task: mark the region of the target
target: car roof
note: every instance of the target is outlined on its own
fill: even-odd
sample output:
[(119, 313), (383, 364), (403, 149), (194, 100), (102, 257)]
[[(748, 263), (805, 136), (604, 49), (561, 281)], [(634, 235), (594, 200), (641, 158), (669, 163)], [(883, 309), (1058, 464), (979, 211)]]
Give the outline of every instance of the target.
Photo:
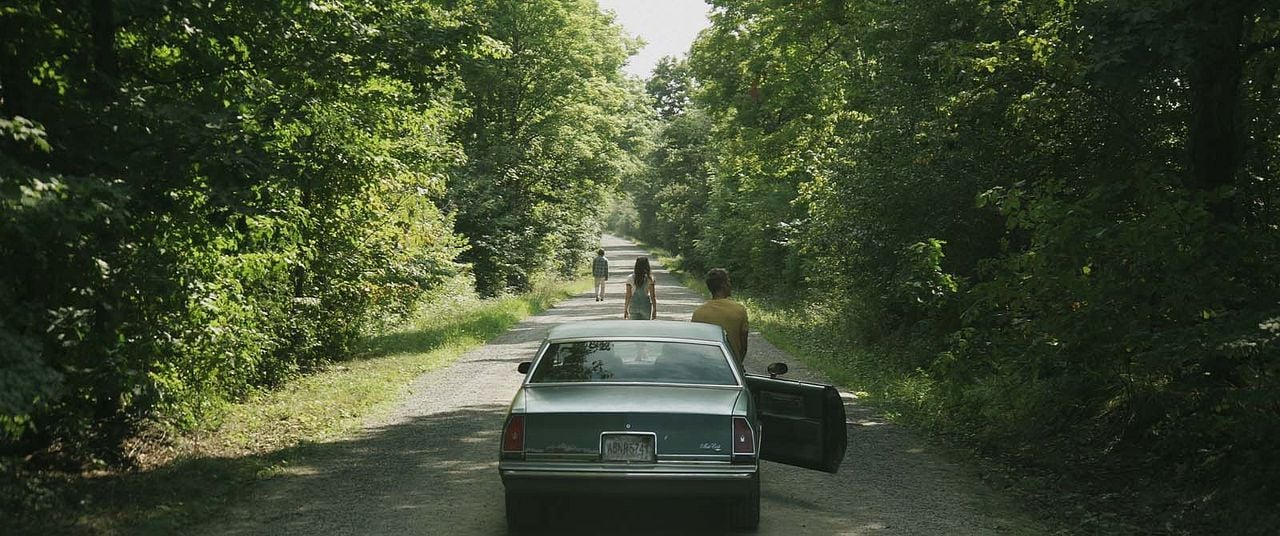
[(722, 328), (714, 324), (676, 321), (652, 320), (599, 320), (597, 321), (583, 321), (561, 324), (551, 329), (547, 336), (547, 340), (584, 339), (665, 338), (687, 339), (720, 343), (724, 337)]

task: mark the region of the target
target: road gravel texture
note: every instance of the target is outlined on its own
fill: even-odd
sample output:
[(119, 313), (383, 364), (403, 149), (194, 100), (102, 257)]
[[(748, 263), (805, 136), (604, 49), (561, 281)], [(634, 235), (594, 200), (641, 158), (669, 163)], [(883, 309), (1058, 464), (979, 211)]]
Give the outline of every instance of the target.
[[(305, 459), (247, 490), (220, 516), (192, 532), (211, 535), (283, 535), (367, 534), (490, 535), (507, 534), (502, 486), (497, 470), (496, 455), (503, 415), (521, 379), (516, 364), (530, 359), (546, 332), (557, 324), (582, 320), (622, 318), (623, 283), (637, 256), (649, 254), (629, 241), (606, 235), (602, 241), (612, 265), (607, 300), (597, 303), (590, 293), (581, 294), (521, 323), (483, 347), (467, 353), (455, 363), (415, 379), (409, 396), (395, 410), (371, 420), (356, 436), (316, 446)], [(903, 428), (887, 423), (859, 404), (851, 394), (844, 394), (848, 419), (848, 451), (838, 474), (828, 474), (767, 462), (763, 463), (760, 535), (1044, 534), (1047, 530), (979, 479), (975, 469), (951, 462), (934, 447)], [(612, 501), (598, 499), (556, 503), (545, 534), (704, 534), (724, 532), (720, 504), (708, 501), (670, 500)], [(659, 319), (687, 320), (702, 299), (655, 262)], [(753, 331), (749, 345), (747, 370), (763, 372), (768, 362), (783, 361), (790, 365), (788, 378), (824, 380)]]

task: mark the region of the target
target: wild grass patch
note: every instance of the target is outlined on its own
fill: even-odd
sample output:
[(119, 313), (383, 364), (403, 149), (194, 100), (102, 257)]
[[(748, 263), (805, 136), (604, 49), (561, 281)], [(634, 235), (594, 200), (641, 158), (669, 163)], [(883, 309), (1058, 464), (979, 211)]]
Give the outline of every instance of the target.
[(347, 437), (369, 418), (388, 410), (406, 395), (409, 383), (418, 375), (449, 364), (469, 350), (502, 333), (527, 316), (541, 312), (562, 299), (589, 289), (589, 281), (581, 279), (569, 283), (551, 282), (540, 284), (531, 293), (494, 299), (456, 298), (433, 300), (403, 326), (367, 340), (357, 352), (274, 390), (256, 393), (243, 402), (228, 406), (217, 421), (174, 438), (171, 431), (155, 428), (138, 441), (140, 470), (27, 474), (13, 475), (0, 489), (21, 498), (5, 499), (6, 518), (10, 508), (25, 513), (4, 529), (6, 533), (137, 534), (168, 534), (215, 514), (254, 481), (269, 477), (307, 457), (314, 445)]

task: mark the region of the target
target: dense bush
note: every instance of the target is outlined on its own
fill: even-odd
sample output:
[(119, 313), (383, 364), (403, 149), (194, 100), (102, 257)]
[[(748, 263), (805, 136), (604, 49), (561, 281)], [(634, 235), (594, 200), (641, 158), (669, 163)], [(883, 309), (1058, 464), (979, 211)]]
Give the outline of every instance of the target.
[[(626, 165), (627, 114), (645, 111), (618, 71), (631, 46), (590, 0), (547, 0), (517, 3), (389, 0), (183, 3), (99, 0), (69, 4), (39, 0), (0, 5), (0, 252), (0, 454), (59, 453), (72, 460), (114, 456), (117, 444), (148, 418), (186, 427), (228, 401), (344, 354), (362, 336), (415, 310), (423, 294), (463, 271), (488, 294), (546, 272), (571, 273), (595, 246), (603, 199)], [(504, 98), (527, 87), (530, 75), (543, 91), (510, 108)]]
[[(1258, 1), (906, 2), (839, 0), (797, 5), (791, 2), (716, 0), (712, 26), (694, 46), (688, 66), (655, 76), (691, 76), (685, 83), (650, 83), (655, 103), (676, 102), (663, 92), (693, 90), (694, 107), (666, 114), (651, 161), (662, 175), (631, 184), (641, 237), (668, 246), (701, 266), (722, 265), (757, 296), (794, 297), (796, 307), (833, 312), (819, 317), (849, 342), (876, 349), (878, 368), (913, 378), (929, 422), (1003, 453), (1033, 453), (1093, 472), (1122, 463), (1138, 468), (1150, 490), (1173, 484), (1184, 504), (1164, 503), (1172, 516), (1204, 510), (1242, 512), (1231, 521), (1236, 530), (1278, 525), (1269, 510), (1279, 497), (1273, 483), (1280, 466), (1266, 454), (1280, 437), (1280, 349), (1275, 338), (1280, 299), (1276, 194), (1280, 192), (1280, 133), (1277, 129), (1280, 6)], [(688, 123), (711, 121), (687, 136)]]

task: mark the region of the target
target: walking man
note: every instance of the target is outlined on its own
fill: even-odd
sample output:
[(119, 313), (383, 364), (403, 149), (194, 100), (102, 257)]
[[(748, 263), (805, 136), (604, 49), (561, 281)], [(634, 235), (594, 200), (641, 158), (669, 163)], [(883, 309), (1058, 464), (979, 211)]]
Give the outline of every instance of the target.
[(604, 249), (597, 249), (597, 257), (593, 260), (592, 269), (594, 279), (595, 297), (597, 302), (604, 301), (605, 285), (609, 275), (609, 262), (604, 253)]
[(713, 297), (695, 310), (692, 316), (692, 321), (719, 325), (723, 328), (728, 337), (731, 348), (739, 365), (743, 364), (747, 350), (747, 340), (749, 325), (747, 310), (744, 306), (730, 299), (732, 288), (727, 270), (720, 268), (714, 268), (707, 273), (706, 284)]

